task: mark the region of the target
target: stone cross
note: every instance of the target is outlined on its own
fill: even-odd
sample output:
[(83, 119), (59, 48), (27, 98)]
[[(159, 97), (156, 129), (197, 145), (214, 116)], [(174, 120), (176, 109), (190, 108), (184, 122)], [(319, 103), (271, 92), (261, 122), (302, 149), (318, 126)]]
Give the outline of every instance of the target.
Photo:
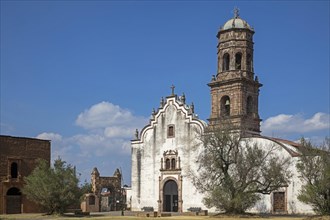
[(175, 87), (172, 83), (172, 86), (170, 87), (172, 92), (171, 96), (172, 95), (174, 95), (174, 91)]

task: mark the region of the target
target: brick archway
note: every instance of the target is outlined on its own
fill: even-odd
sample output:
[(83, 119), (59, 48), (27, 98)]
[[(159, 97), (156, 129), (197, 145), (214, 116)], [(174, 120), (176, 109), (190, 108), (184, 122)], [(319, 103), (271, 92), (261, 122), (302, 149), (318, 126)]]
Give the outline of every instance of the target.
[(18, 214), (22, 212), (21, 209), (21, 204), (22, 200), (21, 196), (22, 196), (20, 189), (16, 188), (17, 187), (12, 187), (7, 191), (6, 198), (6, 214)]

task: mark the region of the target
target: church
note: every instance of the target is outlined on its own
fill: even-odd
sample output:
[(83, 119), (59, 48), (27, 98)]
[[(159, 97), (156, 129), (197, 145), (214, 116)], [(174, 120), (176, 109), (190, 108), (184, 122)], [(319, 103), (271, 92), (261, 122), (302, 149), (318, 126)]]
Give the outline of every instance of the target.
[(293, 174), (289, 185), (281, 188), (268, 195), (262, 195), (262, 199), (249, 212), (290, 214), (299, 213), (313, 213), (312, 207), (300, 202), (297, 197), (302, 184), (295, 166), (299, 158), (299, 144), (290, 141), (261, 136), (260, 125), (261, 120), (258, 111), (259, 90), (262, 86), (254, 72), (254, 44), (253, 40), (254, 30), (247, 22), (240, 17), (237, 9), (233, 18), (225, 22), (216, 35), (218, 39), (217, 52), (217, 72), (208, 84), (211, 96), (211, 107), (208, 122), (199, 119), (194, 111), (194, 104), (188, 105), (184, 94), (180, 95), (175, 94), (174, 85), (170, 94), (165, 98), (161, 98), (160, 105), (157, 110), (153, 110), (150, 121), (140, 132), (136, 131), (135, 139), (131, 141), (132, 152), (131, 157), (132, 164), (131, 177), (132, 190), (131, 207), (133, 211), (139, 211), (147, 207), (159, 212), (186, 212), (197, 207), (211, 212), (218, 211), (213, 208), (207, 208), (203, 203), (203, 195), (195, 188), (189, 175), (190, 170), (197, 171), (198, 167), (197, 159), (203, 148), (201, 141), (198, 137), (210, 126), (221, 126), (225, 124), (224, 119), (229, 120), (236, 129), (245, 131), (244, 135), (264, 148), (276, 145), (278, 155), (285, 158), (290, 158), (291, 163), (290, 168)]

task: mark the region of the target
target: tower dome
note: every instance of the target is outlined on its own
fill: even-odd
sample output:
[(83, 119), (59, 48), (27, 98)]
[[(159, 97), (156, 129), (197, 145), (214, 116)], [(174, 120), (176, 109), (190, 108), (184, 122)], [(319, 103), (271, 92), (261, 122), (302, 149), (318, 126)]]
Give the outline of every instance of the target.
[(226, 30), (234, 28), (241, 29), (248, 29), (252, 31), (253, 31), (253, 28), (244, 20), (239, 17), (239, 10), (236, 8), (235, 7), (234, 14), (234, 18), (231, 19), (226, 22), (221, 28), (221, 30)]

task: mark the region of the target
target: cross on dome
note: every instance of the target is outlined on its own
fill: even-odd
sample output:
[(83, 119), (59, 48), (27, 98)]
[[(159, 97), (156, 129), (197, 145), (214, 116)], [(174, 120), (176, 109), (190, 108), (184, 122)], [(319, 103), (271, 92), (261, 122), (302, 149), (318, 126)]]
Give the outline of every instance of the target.
[(235, 7), (234, 10), (234, 18), (239, 18), (239, 8)]

